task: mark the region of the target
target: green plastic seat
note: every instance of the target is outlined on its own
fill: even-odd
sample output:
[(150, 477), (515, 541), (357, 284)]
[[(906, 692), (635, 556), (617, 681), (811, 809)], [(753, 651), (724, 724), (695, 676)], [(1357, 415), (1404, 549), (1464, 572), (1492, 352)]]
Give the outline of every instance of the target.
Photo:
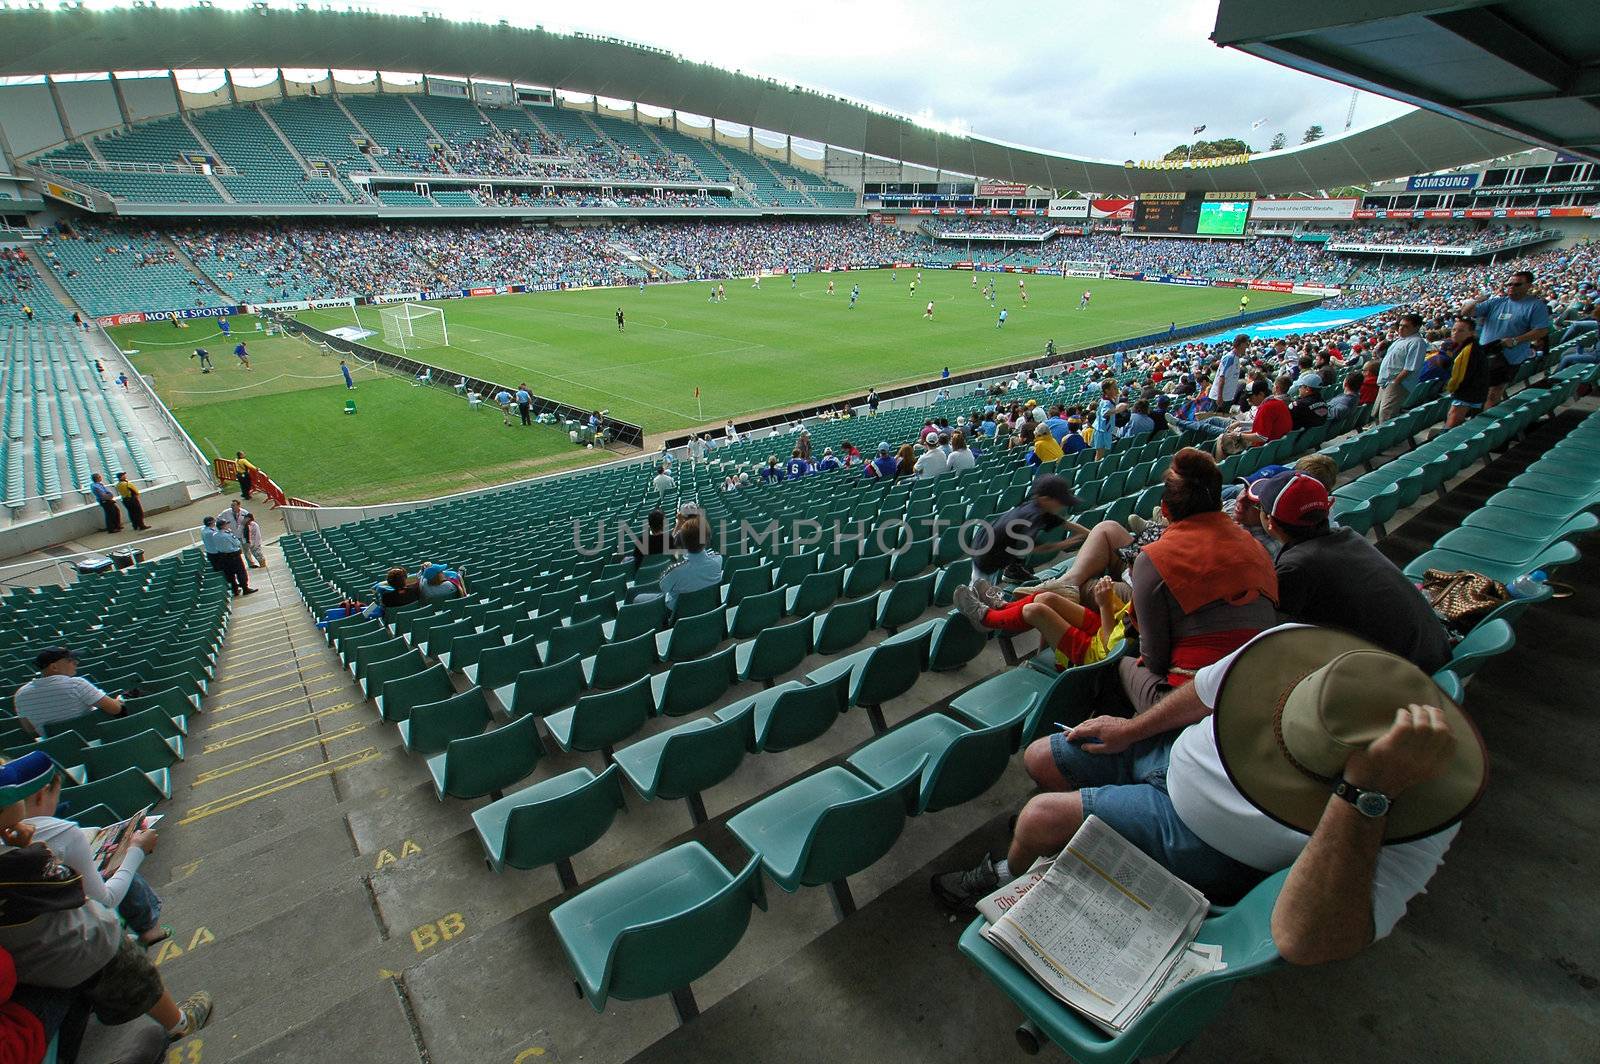
[(416, 706), (439, 701), (456, 693), (444, 665), (437, 664), (420, 672), (405, 675), (385, 681), (378, 691), (376, 702), (382, 719), (392, 723), (404, 722)]
[(1548, 573), (1560, 566), (1576, 561), (1580, 555), (1576, 547), (1569, 542), (1559, 542), (1531, 557), (1523, 555), (1509, 561), (1502, 559), (1488, 559), (1447, 550), (1432, 549), (1421, 554), (1404, 568), (1405, 576), (1418, 582), (1429, 568), (1448, 572), (1467, 570), (1478, 573), (1507, 584), (1534, 570), (1543, 569)]
[(774, 569), (766, 566), (740, 568), (728, 575), (727, 582), (722, 585), (724, 591), (722, 602), (725, 606), (734, 607), (749, 596), (766, 594), (772, 590)]
[(668, 670), (651, 677), (651, 687), (657, 714), (671, 717), (687, 715), (709, 706), (724, 694), (738, 680), (734, 646), (730, 646), (705, 657), (672, 665)]
[(1550, 542), (1566, 539), (1571, 539), (1600, 527), (1600, 516), (1586, 511), (1569, 517), (1524, 513), (1493, 505), (1487, 505), (1470, 512), (1461, 522), (1463, 528), (1476, 528)]
[(187, 716), (170, 717), (160, 707), (152, 707), (133, 713), (125, 713), (117, 717), (109, 718), (100, 725), (97, 736), (102, 743), (114, 742), (152, 729), (165, 738), (180, 738), (187, 735)]
[(1502, 618), (1481, 620), (1453, 649), (1451, 658), (1445, 668), (1463, 680), (1469, 679), (1488, 659), (1508, 651), (1515, 645), (1515, 633), (1510, 623)]
[(728, 629), (730, 637), (737, 639), (748, 638), (779, 622), (783, 615), (787, 595), (785, 587), (763, 593), (746, 595), (737, 605), (728, 611)]
[(1446, 696), (1459, 705), (1464, 699), (1464, 684), (1461, 678), (1447, 667), (1440, 670), (1433, 674), (1431, 678)]
[(883, 788), (900, 779), (917, 766), (922, 765), (915, 813), (934, 812), (975, 799), (1001, 778), (1017, 745), (1022, 724), (1002, 724), (984, 729), (973, 729), (942, 713), (930, 713), (891, 729), (851, 755), (846, 762), (861, 775)]
[(661, 661), (674, 663), (699, 658), (711, 652), (726, 638), (725, 612), (718, 607), (704, 613), (676, 618), (671, 627), (657, 636), (658, 657)]
[(542, 638), (536, 633), (527, 635), (500, 646), (485, 648), (476, 664), (468, 665), (462, 670), (469, 681), (479, 686), (494, 689), (510, 684), (523, 672), (541, 666), (546, 660), (537, 648)]
[(563, 751), (600, 751), (610, 762), (615, 744), (635, 734), (644, 724), (654, 709), (649, 678), (644, 677), (627, 686), (611, 691), (584, 695), (570, 708), (545, 716), (545, 723), (555, 741)]
[(623, 686), (649, 674), (657, 659), (654, 633), (644, 633), (629, 639), (601, 645), (594, 656), (582, 662), (586, 685), (596, 689), (609, 689)]
[(680, 593), (676, 606), (672, 611), (675, 618), (680, 619), (701, 614), (707, 611), (720, 608), (722, 604), (722, 589), (719, 584), (693, 591)]
[(79, 756), (90, 780), (106, 778), (131, 767), (147, 773), (169, 768), (184, 757), (182, 737), (167, 738), (153, 728), (129, 737), (84, 748)]
[(604, 625), (606, 639), (613, 642), (622, 641), (647, 632), (653, 634), (659, 632), (666, 622), (667, 614), (664, 598), (657, 597), (620, 605), (614, 619)]
[(934, 540), (930, 537), (905, 543), (900, 551), (892, 557), (890, 568), (890, 579), (901, 582), (923, 573), (933, 562)]
[(802, 886), (828, 886), (840, 919), (854, 910), (846, 878), (870, 866), (887, 853), (902, 832), (907, 817), (914, 810), (921, 762), (902, 778), (882, 788), (839, 766), (829, 767), (790, 784), (737, 813), (727, 821), (728, 830), (759, 859), (765, 872), (782, 889), (793, 894)]
[(603, 622), (601, 618), (595, 617), (577, 624), (558, 627), (552, 631), (546, 646), (540, 649), (545, 661), (558, 661), (575, 654), (584, 657), (595, 655), (604, 643)]
[(829, 608), (842, 594), (846, 569), (842, 565), (825, 571), (808, 573), (797, 583), (786, 588), (785, 611), (793, 615), (817, 614)]
[(115, 719), (95, 709), (89, 712), (68, 719), (46, 723), (42, 730), (45, 737), (53, 737), (68, 733), (76, 734), (86, 742), (98, 741), (100, 729), (105, 722)]
[(907, 692), (914, 686), (926, 665), (932, 633), (929, 626), (922, 627), (887, 639), (875, 646), (826, 663), (810, 673), (807, 679), (814, 684), (822, 684), (848, 673), (851, 679), (849, 704), (865, 708), (875, 733), (883, 733), (887, 727), (881, 711), (882, 704)]
[[(111, 826), (126, 818), (118, 816), (116, 812), (105, 804), (97, 804), (79, 810), (70, 814), (58, 809), (58, 816), (70, 820), (84, 828), (94, 828)], [(52, 1058), (47, 1054), (43, 1064), (51, 1064)]]
[(388, 681), (422, 672), (429, 667), (421, 651), (415, 648), (410, 648), (395, 657), (370, 663), (361, 682), (363, 692), (367, 698), (374, 698)]
[(124, 717), (151, 708), (159, 708), (171, 718), (186, 717), (194, 714), (200, 711), (199, 700), (177, 688), (165, 688), (123, 700)]
[(736, 662), (740, 679), (750, 681), (757, 681), (770, 688), (777, 677), (796, 668), (811, 651), (812, 618), (804, 617), (787, 624), (770, 627), (762, 631), (753, 640), (736, 646)]
[(981, 728), (1027, 722), (1018, 740), (1024, 744), (1031, 740), (1040, 727), (1057, 724), (1076, 725), (1091, 715), (1105, 679), (1115, 675), (1116, 664), (1126, 651), (1126, 642), (1117, 644), (1106, 658), (1094, 663), (1067, 669), (1051, 675), (1025, 664), (998, 674), (959, 695), (949, 703), (951, 712), (971, 726)]
[(952, 561), (939, 571), (936, 579), (933, 600), (935, 606), (949, 606), (953, 603), (955, 589), (969, 583), (972, 575), (973, 561), (972, 557), (963, 557)]
[(598, 776), (584, 766), (531, 785), (472, 812), (472, 819), (491, 871), (500, 872), (509, 867), (528, 870), (554, 864), (564, 890), (574, 889), (578, 883), (570, 859), (597, 841), (609, 829), (618, 811), (626, 808), (619, 770), (613, 765)]
[(104, 805), (112, 810), (119, 820), (132, 817), (143, 809), (170, 797), (171, 793), (170, 777), (166, 769), (147, 774), (134, 767), (129, 767), (113, 775), (70, 787), (63, 787), (60, 793), (60, 815), (70, 819), (76, 810), (86, 809), (95, 805)]
[(958, 611), (954, 611), (942, 620), (934, 623), (932, 638), (928, 659), (929, 671), (951, 671), (962, 667), (976, 658), (988, 644), (990, 637), (989, 631), (979, 629), (966, 620)]
[(358, 682), (364, 680), (368, 669), (374, 662), (386, 660), (403, 655), (409, 649), (409, 645), (403, 637), (397, 637), (356, 645), (352, 653), (346, 660), (347, 667)]
[(421, 644), (424, 651), (428, 656), (442, 660), (447, 658), (456, 639), (476, 634), (477, 622), (470, 618), (464, 618), (431, 628), (428, 632), (425, 640)]
[(880, 592), (874, 592), (863, 598), (838, 603), (813, 621), (813, 642), (815, 652), (821, 654), (835, 654), (855, 646), (863, 640), (876, 625)]
[(428, 758), (427, 764), (440, 800), (446, 795), (466, 799), (488, 795), (497, 800), (503, 797), (503, 790), (532, 774), (544, 750), (538, 736), (536, 719), (529, 716), (520, 718), (503, 727), (450, 741), (443, 752)]
[(878, 626), (884, 628), (892, 633), (902, 626), (915, 620), (932, 605), (932, 597), (936, 574), (928, 573), (922, 576), (896, 582), (882, 597), (877, 620)]
[(82, 754), (88, 744), (82, 734), (67, 730), (42, 739), (17, 743), (6, 748), (5, 755), (10, 760), (37, 751), (44, 751), (61, 769), (83, 765)]
[(842, 596), (848, 599), (855, 599), (877, 590), (887, 581), (890, 562), (890, 558), (886, 553), (873, 556), (859, 558), (848, 570), (845, 578)]
[(670, 993), (681, 1021), (697, 1013), (689, 985), (712, 970), (735, 948), (747, 928), (752, 905), (767, 907), (757, 859), (735, 874), (730, 873), (699, 842), (688, 842), (646, 859), (594, 885), (553, 909), (549, 916), (582, 994), (597, 1012), (603, 1012), (608, 999), (637, 1000)]
[(724, 720), (734, 719), (748, 709), (752, 712), (754, 744), (750, 752), (779, 752), (803, 745), (825, 734), (848, 706), (850, 677), (846, 672), (827, 683), (809, 684), (793, 681), (778, 685), (717, 711), (716, 716)]
[(443, 752), (453, 740), (478, 735), (490, 724), (491, 716), (482, 688), (476, 687), (438, 701), (414, 706), (409, 716), (398, 725), (403, 745), (410, 752), (427, 756)]
[(469, 665), (476, 664), (486, 650), (504, 646), (509, 629), (501, 626), (491, 626), (479, 632), (460, 635), (451, 640), (449, 650), (440, 655), (441, 660), (450, 671), (462, 671)]
[(581, 660), (574, 655), (560, 661), (541, 667), (527, 670), (517, 676), (513, 683), (495, 689), (494, 694), (508, 715), (513, 718), (528, 716), (540, 717), (572, 705), (586, 688), (585, 675)]
[(1484, 505), (1510, 509), (1517, 512), (1545, 516), (1556, 516), (1565, 519), (1585, 511), (1600, 508), (1600, 491), (1578, 498), (1519, 488), (1506, 488), (1490, 497)]
[(708, 817), (700, 793), (731, 777), (754, 742), (752, 710), (725, 721), (712, 716), (693, 720), (663, 731), (615, 752), (614, 761), (643, 799), (684, 799), (687, 803), (693, 825), (705, 823)]
[(1203, 922), (1196, 941), (1221, 946), (1226, 968), (1191, 978), (1158, 1002), (1151, 1003), (1127, 1029), (1116, 1035), (1108, 1034), (1049, 993), (1039, 982), (980, 934), (986, 922), (980, 917), (968, 926), (959, 939), (959, 948), (1020, 1010), (1032, 1025), (1029, 1037), (1043, 1036), (1080, 1064), (1129, 1064), (1141, 1058), (1166, 1055), (1184, 1046), (1220, 1014), (1237, 981), (1282, 965), (1271, 934), (1271, 915), (1288, 870), (1277, 872), (1252, 889), (1238, 905)]

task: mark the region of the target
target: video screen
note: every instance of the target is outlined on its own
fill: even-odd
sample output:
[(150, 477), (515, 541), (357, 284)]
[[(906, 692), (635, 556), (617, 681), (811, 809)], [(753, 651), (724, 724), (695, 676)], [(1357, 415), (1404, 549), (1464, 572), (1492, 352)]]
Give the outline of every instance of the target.
[(1208, 201), (1202, 203), (1196, 233), (1200, 235), (1237, 236), (1244, 234), (1249, 212), (1249, 201)]

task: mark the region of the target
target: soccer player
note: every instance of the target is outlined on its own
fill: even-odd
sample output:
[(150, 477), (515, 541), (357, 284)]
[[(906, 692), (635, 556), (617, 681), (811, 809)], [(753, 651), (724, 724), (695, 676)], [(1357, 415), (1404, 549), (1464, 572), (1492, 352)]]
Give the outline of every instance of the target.
[(760, 290), (761, 286), (761, 275), (759, 271), (754, 276), (752, 286), (751, 284), (752, 289)]
[(847, 309), (854, 309), (860, 294), (860, 290), (859, 283), (852, 288), (850, 295), (849, 305)]
[(710, 293), (707, 301), (713, 303), (717, 302), (717, 287), (714, 283), (710, 288)]
[(225, 317), (219, 319), (219, 328), (221, 333), (225, 338), (230, 336), (231, 326), (229, 319)]
[(1091, 290), (1085, 290), (1080, 299), (1077, 309), (1081, 311), (1089, 306), (1092, 294)]
[(623, 308), (618, 307), (615, 316), (619, 333), (625, 332), (625, 317)]
[(1008, 315), (1008, 311), (1003, 307), (999, 312), (996, 328), (999, 329), (1003, 328), (1006, 322)]
[(717, 287), (718, 299), (719, 302), (726, 302), (726, 296), (725, 283), (719, 282)]
[(926, 305), (925, 311), (923, 316), (924, 320), (933, 320), (935, 305), (931, 299)]
[(835, 291), (835, 284), (834, 280), (830, 278), (827, 285), (827, 294), (831, 296)]
[(641, 278), (638, 283), (638, 289), (641, 294), (645, 293), (646, 287), (646, 283), (645, 279)]
[(212, 366), (212, 361), (208, 351), (203, 348), (196, 348), (191, 357), (198, 359), (202, 374), (207, 374), (211, 372)]
[(1241, 314), (1245, 312), (1249, 303), (1249, 298), (1247, 294), (1243, 294), (1240, 299), (1238, 312)]
[(791, 269), (790, 274), (791, 286), (791, 290), (794, 290), (797, 286), (797, 281), (798, 275), (795, 271)]
[(909, 284), (909, 295), (914, 298), (916, 294), (918, 283), (915, 279)]
[(1024, 307), (1026, 307), (1028, 303), (1028, 297), (1024, 283), (1019, 280), (1019, 290), (1021, 302)]
[(893, 269), (891, 272), (891, 283), (897, 283), (897, 279), (898, 275), (897, 269)]
[(922, 280), (922, 276), (919, 268), (916, 272), (916, 282), (920, 284)]
[(971, 283), (971, 288), (975, 290), (978, 288), (978, 279), (977, 272), (975, 269), (972, 274)]

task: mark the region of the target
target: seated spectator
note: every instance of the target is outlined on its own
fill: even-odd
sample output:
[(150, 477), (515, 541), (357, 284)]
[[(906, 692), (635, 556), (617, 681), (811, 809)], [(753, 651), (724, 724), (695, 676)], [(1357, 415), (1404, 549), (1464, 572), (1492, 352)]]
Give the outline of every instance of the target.
[(968, 446), (966, 434), (958, 430), (951, 434), (950, 441), (950, 451), (946, 458), (946, 467), (948, 472), (959, 474), (977, 465), (975, 456)]
[(941, 902), (963, 912), (1043, 855), (1058, 853), (1089, 814), (1098, 816), (1141, 850), (1219, 904), (1234, 901), (1272, 871), (1291, 869), (1272, 914), (1272, 934), (1279, 953), (1293, 964), (1313, 964), (1348, 958), (1394, 929), (1408, 901), (1424, 888), (1486, 783), (1487, 755), (1471, 721), (1416, 666), (1345, 633), (1290, 624), (1269, 630), (1135, 718), (1097, 717), (1029, 746), (1025, 758), (1031, 774), (1050, 792), (1032, 797), (1019, 815), (1006, 860), (934, 876), (930, 887)]
[(910, 476), (914, 474), (916, 461), (914, 447), (910, 444), (904, 444), (896, 451), (894, 476), (899, 477)]
[(96, 710), (114, 717), (123, 714), (123, 702), (97, 687), (87, 679), (77, 676), (78, 660), (74, 652), (67, 647), (50, 647), (40, 652), (33, 662), (40, 675), (19, 687), (14, 697), (15, 708), (24, 730), (36, 736), (46, 733), (52, 725), (77, 718)]
[(651, 490), (656, 494), (662, 496), (675, 491), (677, 486), (676, 481), (668, 472), (666, 465), (657, 465), (655, 475), (651, 482)]
[(792, 452), (790, 460), (786, 464), (784, 472), (786, 479), (795, 479), (802, 478), (813, 471), (813, 467), (805, 455), (803, 455), (801, 449), (797, 447)]
[(125, 853), (109, 881), (101, 876), (87, 833), (74, 822), (58, 818), (56, 814), (65, 776), (58, 773), (50, 783), (25, 801), (26, 825), (32, 829), (34, 841), (46, 844), (60, 860), (79, 875), (87, 898), (118, 912), (130, 930), (138, 935), (139, 944), (148, 948), (169, 937), (171, 931), (159, 925), (161, 899), (138, 872), (143, 859), (156, 848), (158, 833), (148, 829), (135, 832)]
[(1281, 614), (1290, 620), (1348, 631), (1412, 662), (1430, 674), (1447, 665), (1451, 655), (1450, 636), (1428, 602), (1403, 573), (1363, 536), (1347, 528), (1331, 528), (1328, 517), (1332, 501), (1324, 484), (1306, 472), (1289, 472), (1255, 483), (1249, 489), (1267, 533), (1281, 544), (1276, 560)]
[(773, 483), (782, 481), (784, 477), (784, 469), (780, 465), (776, 455), (769, 455), (765, 464), (760, 471), (759, 476), (763, 483)]
[(1328, 421), (1335, 425), (1339, 424), (1362, 404), (1360, 394), (1364, 376), (1359, 371), (1351, 371), (1344, 376), (1342, 392), (1328, 402), (1327, 415)]
[(102, 1024), (115, 1027), (147, 1014), (162, 1024), (173, 1041), (203, 1029), (213, 1009), (208, 995), (198, 992), (179, 1005), (164, 986), (161, 974), (134, 938), (125, 934), (114, 911), (87, 897), (83, 883), (24, 822), (26, 800), (55, 781), (59, 771), (46, 753), (39, 750), (0, 767), (0, 913), (0, 944), (14, 960), (18, 982), (42, 988), (69, 991), (84, 1001)]
[(1296, 385), (1297, 396), (1290, 407), (1291, 421), (1294, 429), (1314, 428), (1326, 424), (1329, 419), (1329, 405), (1321, 397), (1320, 380), (1316, 384), (1302, 383)]
[(420, 600), (420, 594), (417, 582), (409, 579), (407, 570), (402, 567), (394, 567), (389, 570), (383, 583), (380, 587), (380, 603), (385, 610), (411, 605)]
[(437, 602), (465, 596), (464, 584), (459, 573), (448, 569), (443, 565), (434, 563), (425, 563), (419, 573), (419, 578), (417, 587), (419, 596), (423, 601)]
[(825, 448), (823, 454), (816, 467), (816, 471), (820, 473), (832, 472), (843, 467), (831, 448)]
[(1124, 589), (1106, 577), (1091, 582), (1082, 593), (1089, 603), (1080, 605), (1078, 588), (1058, 580), (1045, 582), (1035, 588), (1018, 588), (1014, 599), (987, 581), (954, 589), (954, 604), (976, 628), (1016, 634), (1030, 630), (1039, 631), (1046, 646), (1054, 649), (1058, 670), (1103, 660), (1117, 643), (1126, 638), (1123, 621), (1131, 605)]
[(1028, 466), (1054, 466), (1055, 462), (1064, 457), (1064, 453), (1046, 425), (1041, 424), (1032, 430), (1033, 437), (1031, 450), (1027, 458)]
[[(1068, 509), (1079, 505), (1066, 480), (1058, 475), (1048, 474), (1035, 478), (1032, 496), (1029, 500), (987, 523), (984, 531), (974, 538), (973, 581), (986, 580), (992, 583), (1003, 577), (1014, 583), (1030, 583), (1033, 574), (1027, 563), (1032, 553), (1041, 548), (1040, 534), (1065, 528), (1068, 532), (1088, 534), (1088, 530), (1063, 516)], [(1070, 541), (1064, 538), (1047, 545), (1059, 551), (1065, 550)]]
[(1379, 392), (1378, 375), (1381, 362), (1375, 359), (1366, 362), (1363, 367), (1363, 376), (1359, 396), (1361, 405), (1370, 405), (1377, 401)]
[(889, 444), (881, 441), (877, 449), (877, 456), (865, 464), (863, 473), (867, 478), (892, 479), (896, 476), (897, 462)]
[(947, 455), (936, 435), (933, 441), (916, 459), (914, 467), (916, 478), (925, 480), (936, 478), (945, 472), (948, 467)]
[(647, 515), (647, 529), (643, 539), (635, 543), (631, 554), (636, 568), (644, 558), (665, 553), (668, 549), (668, 537), (665, 527), (665, 513), (658, 507), (651, 510)]
[(706, 529), (703, 520), (692, 520), (682, 527), (681, 538), (682, 546), (686, 553), (684, 558), (668, 567), (661, 575), (660, 586), (668, 611), (675, 612), (679, 598), (682, 594), (721, 584), (723, 574), (723, 558), (706, 546)]
[(1133, 402), (1126, 425), (1120, 428), (1117, 434), (1119, 438), (1135, 438), (1149, 435), (1155, 431), (1156, 423), (1151, 414), (1150, 400), (1142, 398)]

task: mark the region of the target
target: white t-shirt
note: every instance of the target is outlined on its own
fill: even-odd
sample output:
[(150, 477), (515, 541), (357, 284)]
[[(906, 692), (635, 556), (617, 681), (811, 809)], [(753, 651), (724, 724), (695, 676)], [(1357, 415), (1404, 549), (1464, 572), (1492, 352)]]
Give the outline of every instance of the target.
[(653, 479), (651, 483), (653, 491), (658, 494), (664, 494), (674, 490), (676, 487), (676, 482), (671, 476), (665, 473), (657, 474)]
[(940, 475), (946, 471), (947, 465), (947, 455), (937, 447), (933, 447), (918, 458), (915, 464), (915, 471), (918, 479), (931, 479)]
[(130, 846), (110, 880), (103, 879), (94, 860), (87, 833), (74, 823), (51, 816), (27, 818), (26, 823), (34, 829), (33, 841), (45, 843), (61, 862), (79, 873), (87, 897), (109, 908), (116, 908), (125, 898), (133, 879), (145, 856), (145, 851), (135, 846)]
[(958, 472), (973, 468), (976, 464), (976, 459), (968, 448), (952, 449), (949, 453), (946, 460), (946, 467), (948, 472)]
[(50, 674), (37, 677), (21, 687), (14, 696), (17, 714), (42, 730), (45, 726), (78, 717), (92, 710), (101, 699), (108, 696), (85, 677)]
[[(1250, 803), (1230, 781), (1218, 752), (1211, 717), (1183, 729), (1172, 748), (1167, 776), (1168, 793), (1179, 819), (1208, 845), (1244, 864), (1268, 873), (1291, 866), (1311, 837), (1273, 820)], [(1404, 913), (1409, 899), (1422, 892), (1460, 828), (1458, 824), (1420, 840), (1381, 847), (1375, 871), (1372, 902), (1375, 939), (1387, 936)], [(1193, 688), (1203, 704), (1213, 708), (1224, 677), (1240, 651), (1198, 671)], [(1303, 625), (1281, 625), (1257, 637)]]

